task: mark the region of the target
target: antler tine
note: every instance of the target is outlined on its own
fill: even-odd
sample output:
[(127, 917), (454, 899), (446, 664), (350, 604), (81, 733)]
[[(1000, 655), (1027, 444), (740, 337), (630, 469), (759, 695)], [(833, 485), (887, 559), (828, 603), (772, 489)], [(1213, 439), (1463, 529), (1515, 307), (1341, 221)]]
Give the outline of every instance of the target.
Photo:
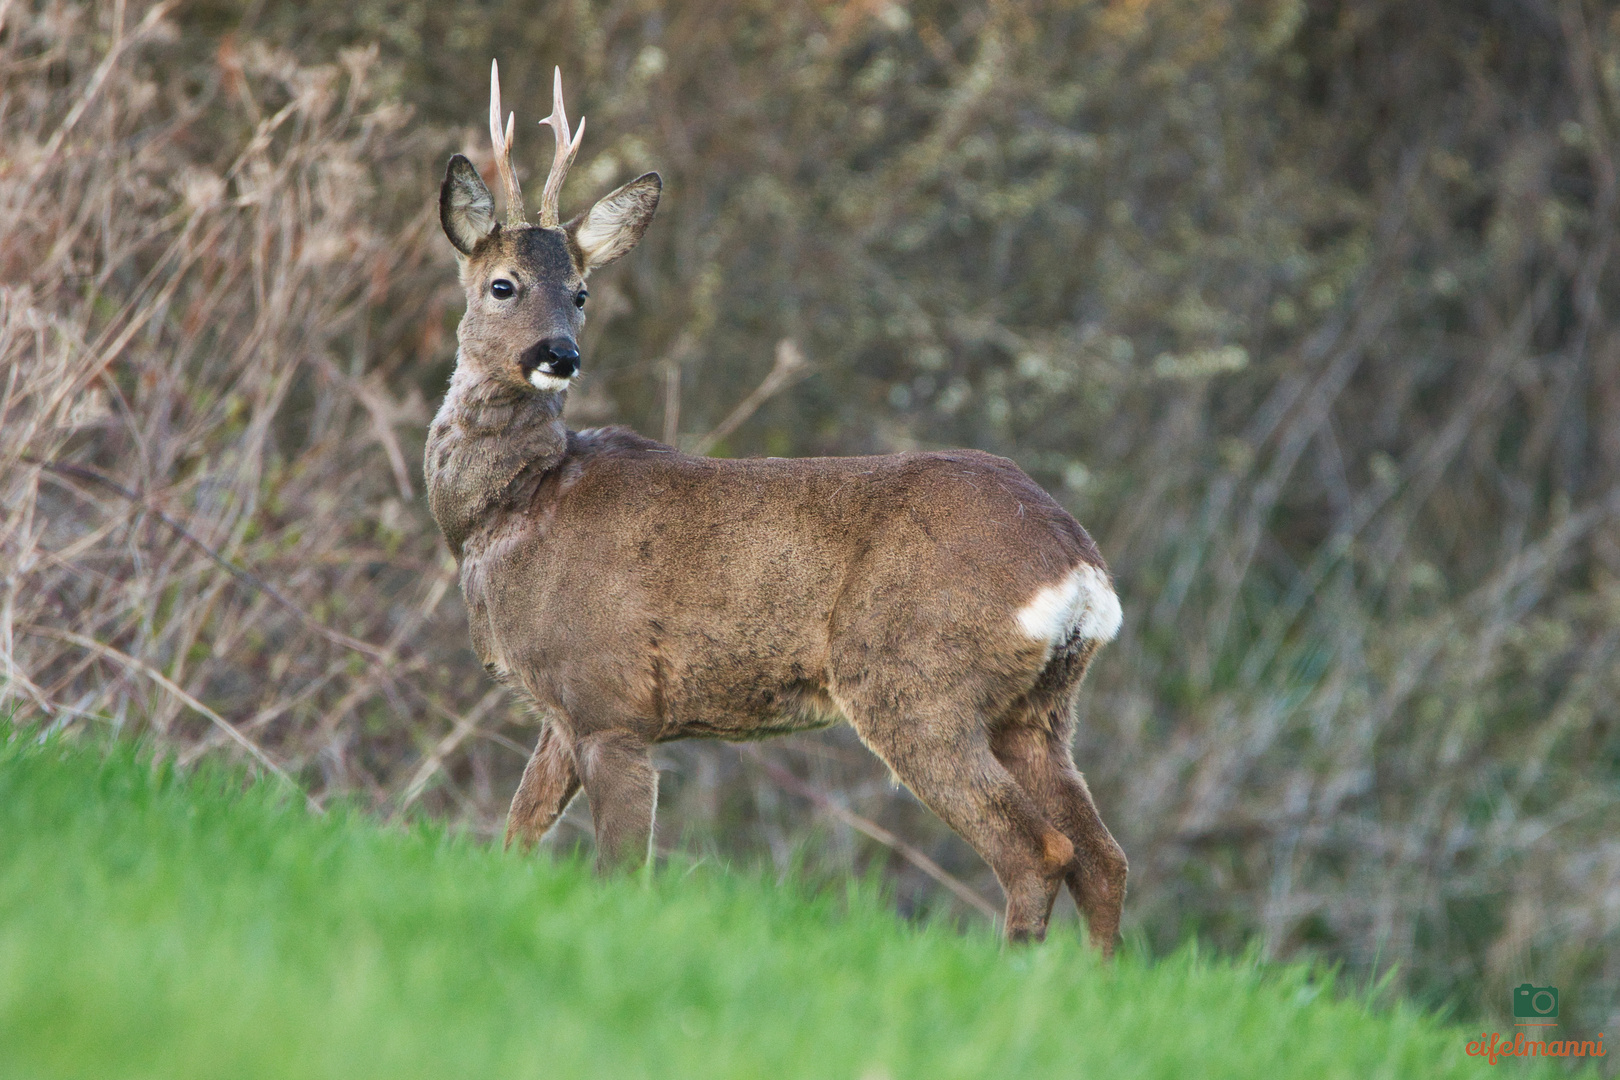
[(525, 218), (521, 190), (511, 158), (516, 113), (508, 115), (503, 131), (501, 120), (502, 109), (498, 73), (498, 62), (492, 59), (491, 78), (490, 128), (496, 166), (503, 184), (507, 207), (507, 225), (524, 224)]
[(556, 226), (560, 221), (558, 207), (561, 189), (568, 170), (577, 154), (583, 135), (586, 120), (581, 116), (577, 129), (570, 133), (564, 105), (560, 67), (554, 69), (554, 103), (551, 115), (538, 122), (553, 127), (556, 144), (553, 163), (543, 192), (539, 223), (544, 226)]

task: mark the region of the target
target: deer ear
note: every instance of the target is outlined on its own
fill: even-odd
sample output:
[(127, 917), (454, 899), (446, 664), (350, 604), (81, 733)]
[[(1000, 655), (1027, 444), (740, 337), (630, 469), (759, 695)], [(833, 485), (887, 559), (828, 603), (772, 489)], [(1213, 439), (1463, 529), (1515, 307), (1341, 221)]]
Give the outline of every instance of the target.
[(582, 270), (587, 271), (614, 261), (632, 250), (650, 224), (660, 197), (662, 182), (658, 173), (650, 172), (631, 181), (599, 200), (589, 211), (567, 223), (566, 228), (582, 256)]
[(478, 243), (495, 230), (494, 201), (477, 170), (465, 156), (457, 154), (450, 159), (440, 193), (440, 215), (442, 227), (450, 241), (462, 255), (470, 255)]

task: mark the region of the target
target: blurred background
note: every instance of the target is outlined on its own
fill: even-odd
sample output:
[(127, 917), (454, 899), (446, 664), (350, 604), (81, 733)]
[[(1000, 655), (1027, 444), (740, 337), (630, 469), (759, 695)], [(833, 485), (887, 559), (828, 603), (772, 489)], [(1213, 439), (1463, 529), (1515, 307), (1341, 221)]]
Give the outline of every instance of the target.
[[(1112, 567), (1127, 614), (1083, 692), (1077, 758), (1133, 866), (1126, 934), (1156, 952), (1190, 939), (1278, 958), (1318, 957), (1469, 1015), (1504, 1017), (1511, 984), (1556, 984), (1575, 1032), (1620, 1025), (1620, 334), (1615, 301), (1620, 108), (1620, 13), (1592, 0), (1038, 0), (1022, 3), (754, 0), (668, 6), (646, 0), (298, 2), (294, 0), (0, 1), (0, 709), (29, 724), (150, 739), (184, 762), (212, 753), (288, 774), (313, 795), (496, 836), (537, 728), (472, 657), (452, 563), (424, 505), (420, 461), (425, 425), (448, 380), (462, 300), (435, 207), (446, 156), (461, 150), (489, 171), (487, 69), (497, 56), (530, 189), (550, 167), (550, 70), (562, 65), (571, 110), (590, 124), (563, 198), (565, 216), (647, 168), (666, 178), (659, 215), (636, 254), (596, 278), (572, 425), (620, 424), (714, 455), (844, 454), (969, 445), (1012, 457), (1088, 526)], [(819, 881), (878, 875), (906, 913), (978, 921), (1001, 896), (979, 859), (842, 729), (759, 744), (683, 743), (661, 749), (660, 850)], [(579, 799), (550, 845), (589, 844), (588, 808)]]

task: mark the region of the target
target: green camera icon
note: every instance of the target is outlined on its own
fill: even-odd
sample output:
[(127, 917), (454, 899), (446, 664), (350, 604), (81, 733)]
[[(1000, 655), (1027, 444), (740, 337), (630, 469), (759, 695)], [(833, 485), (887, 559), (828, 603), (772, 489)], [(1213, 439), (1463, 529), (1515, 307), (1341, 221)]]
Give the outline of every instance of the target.
[(1517, 1018), (1556, 1018), (1558, 1014), (1558, 988), (1549, 986), (1537, 987), (1525, 982), (1513, 990), (1513, 1015)]

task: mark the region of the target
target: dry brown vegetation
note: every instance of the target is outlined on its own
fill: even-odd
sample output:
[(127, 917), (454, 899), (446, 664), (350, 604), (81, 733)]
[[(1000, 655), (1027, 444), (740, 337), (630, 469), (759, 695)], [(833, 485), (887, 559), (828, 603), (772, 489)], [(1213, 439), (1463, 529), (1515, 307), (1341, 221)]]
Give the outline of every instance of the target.
[[(25, 719), (151, 735), (188, 761), (216, 749), (288, 774), (318, 802), (344, 794), (494, 832), (534, 732), (471, 658), (451, 565), (420, 499), (421, 430), (449, 371), (460, 298), (432, 206), (445, 156), (459, 148), (488, 163), (477, 129), (489, 55), (499, 56), (527, 174), (543, 173), (549, 65), (562, 62), (591, 126), (564, 210), (649, 167), (666, 175), (665, 204), (640, 253), (598, 281), (575, 424), (615, 421), (723, 453), (818, 453), (966, 444), (1011, 455), (1075, 509), (1115, 568), (1127, 623), (1091, 674), (1077, 756), (1133, 863), (1130, 923), (1155, 948), (1195, 932), (1230, 947), (1254, 937), (1278, 957), (1314, 951), (1368, 972), (1397, 962), (1409, 988), (1497, 1012), (1522, 979), (1560, 985), (1571, 1022), (1597, 1030), (1620, 1021), (1620, 328), (1614, 314), (1620, 114), (1620, 15), (1576, 0), (1267, 3), (773, 4), (738, 0), (698, 13), (633, 3), (560, 6), (538, 17), (521, 5), (95, 4), (61, 1), (0, 6), (0, 692)], [(905, 907), (961, 906), (994, 887), (974, 856), (888, 780), (845, 732), (746, 749), (686, 743), (666, 752), (662, 845), (821, 873), (886, 868)], [(578, 842), (577, 806), (557, 842)]]

